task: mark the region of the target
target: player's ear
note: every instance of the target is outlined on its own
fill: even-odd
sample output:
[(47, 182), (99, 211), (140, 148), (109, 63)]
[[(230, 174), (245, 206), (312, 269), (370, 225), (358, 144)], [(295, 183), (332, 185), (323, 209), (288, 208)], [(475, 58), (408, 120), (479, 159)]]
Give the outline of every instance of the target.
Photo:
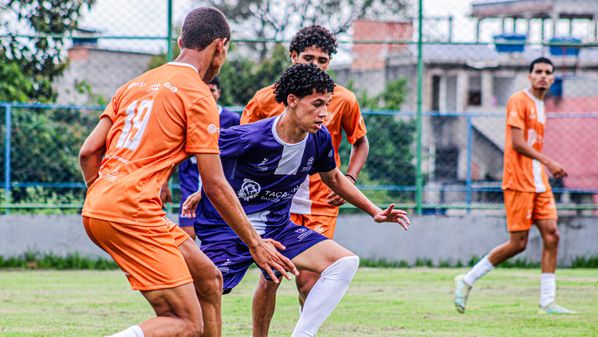
[(177, 44), (179, 48), (179, 49), (183, 49), (182, 42), (182, 38), (180, 37), (179, 36), (177, 40)]
[(298, 100), (298, 97), (293, 94), (289, 94), (287, 97), (287, 106), (291, 108), (295, 108)]
[(298, 60), (299, 55), (298, 55), (297, 51), (291, 51), (290, 54), (289, 54), (293, 64), (296, 64)]

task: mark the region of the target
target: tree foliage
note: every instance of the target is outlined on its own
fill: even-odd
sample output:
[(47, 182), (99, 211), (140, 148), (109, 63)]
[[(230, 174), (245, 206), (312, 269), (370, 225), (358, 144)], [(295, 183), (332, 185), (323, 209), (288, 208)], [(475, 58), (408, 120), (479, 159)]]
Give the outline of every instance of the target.
[[(259, 39), (273, 39), (278, 41), (289, 38), (297, 30), (308, 25), (319, 24), (325, 26), (335, 34), (339, 34), (347, 32), (355, 19), (397, 20), (401, 18), (407, 7), (408, 1), (404, 0), (312, 0), (307, 5), (304, 1), (281, 0), (207, 0), (209, 4), (220, 9), (239, 31), (247, 32), (249, 37)], [(252, 45), (258, 49), (261, 59), (265, 57), (268, 46), (266, 42)], [(205, 0), (200, 2), (205, 5)]]
[[(12, 89), (2, 92), (7, 95), (0, 98), (22, 100), (26, 96), (28, 100), (45, 101), (53, 101), (57, 97), (52, 87), (52, 81), (63, 72), (67, 64), (63, 51), (65, 40), (61, 35), (70, 32), (76, 28), (83, 8), (90, 8), (95, 0), (7, 0), (4, 5), (0, 5), (0, 17), (3, 23), (3, 29), (8, 32), (8, 36), (0, 39), (0, 72), (4, 76), (6, 70), (15, 73), (14, 64), (18, 65), (21, 73), (18, 81), (11, 84)], [(20, 38), (15, 35), (26, 33), (36, 36), (29, 38)], [(17, 94), (10, 92), (18, 88), (21, 92)], [(1, 77), (3, 81), (10, 78)], [(7, 70), (6, 63), (10, 66)]]
[[(382, 185), (415, 186), (415, 172), (413, 147), (415, 132), (415, 124), (413, 120), (404, 120), (391, 115), (378, 115), (365, 113), (364, 118), (368, 131), (367, 135), (370, 145), (370, 150), (367, 162), (362, 172), (367, 180), (366, 184)], [(398, 110), (404, 101), (407, 94), (407, 82), (404, 78), (386, 83), (384, 91), (380, 94), (370, 98), (365, 92), (357, 94), (362, 110)], [(345, 142), (341, 148), (342, 158), (349, 158), (350, 148)], [(395, 191), (388, 194), (393, 197), (404, 196), (404, 193)], [(352, 88), (351, 83), (347, 87)], [(349, 161), (345, 159), (344, 164)]]

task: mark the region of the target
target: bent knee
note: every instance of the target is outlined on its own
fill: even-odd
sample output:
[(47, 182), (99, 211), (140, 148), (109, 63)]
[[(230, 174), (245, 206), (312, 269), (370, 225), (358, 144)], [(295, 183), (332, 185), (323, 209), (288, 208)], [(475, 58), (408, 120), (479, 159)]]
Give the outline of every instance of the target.
[(200, 337), (203, 335), (204, 329), (203, 322), (200, 318), (199, 320), (189, 321), (186, 325), (185, 329), (182, 335), (182, 336), (195, 337)]
[(223, 288), (223, 278), (221, 272), (215, 266), (211, 269), (203, 273), (201, 280), (198, 281), (196, 287), (199, 296), (203, 297), (216, 295), (219, 296), (222, 294)]
[(556, 230), (550, 233), (549, 233), (545, 236), (544, 241), (545, 246), (549, 248), (553, 248), (558, 247), (558, 244), (560, 240), (560, 233)]

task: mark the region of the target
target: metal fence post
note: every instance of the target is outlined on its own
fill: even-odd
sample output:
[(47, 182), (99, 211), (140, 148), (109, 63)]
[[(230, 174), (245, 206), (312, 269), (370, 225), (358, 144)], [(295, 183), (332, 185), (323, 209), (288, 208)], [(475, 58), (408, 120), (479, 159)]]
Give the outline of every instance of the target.
[[(173, 29), (172, 25), (173, 7), (173, 0), (168, 0), (167, 3), (167, 61), (170, 62), (173, 60), (173, 52), (172, 41), (173, 37), (172, 33)], [(173, 187), (173, 178), (169, 176), (168, 183), (168, 187), (172, 195)], [(169, 202), (166, 208), (168, 213), (172, 213), (172, 202)]]
[(467, 212), (469, 213), (471, 212), (472, 192), (472, 150), (473, 136), (472, 117), (468, 115), (467, 120), (467, 147), (466, 152), (467, 150), (466, 157), (466, 196)]
[(418, 53), (417, 76), (417, 106), (416, 129), (417, 162), (416, 169), (416, 208), (418, 216), (422, 214), (422, 193), (423, 187), (422, 164), (422, 114), (423, 106), (422, 108), (423, 92), (423, 61), (422, 57), (423, 51), (423, 0), (419, 0), (418, 27)]
[[(5, 154), (4, 158), (5, 162), (5, 175), (4, 179), (5, 197), (5, 202), (7, 205), (12, 202), (11, 193), (11, 112), (12, 106), (8, 104), (4, 106), (5, 108)], [(11, 213), (8, 207), (5, 210), (5, 214)]]

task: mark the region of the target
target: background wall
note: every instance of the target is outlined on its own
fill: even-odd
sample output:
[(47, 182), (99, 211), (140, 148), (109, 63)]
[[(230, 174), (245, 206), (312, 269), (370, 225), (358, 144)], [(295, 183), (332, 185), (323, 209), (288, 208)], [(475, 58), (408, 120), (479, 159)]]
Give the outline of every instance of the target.
[[(504, 217), (472, 216), (455, 217), (435, 216), (413, 217), (410, 231), (404, 231), (399, 225), (374, 223), (367, 215), (341, 215), (338, 220), (336, 240), (362, 257), (373, 260), (382, 259), (389, 261), (405, 261), (412, 265), (418, 259), (430, 259), (435, 265), (444, 261), (454, 264), (459, 260), (465, 263), (473, 256), (483, 256), (494, 246), (508, 239)], [(90, 256), (106, 256), (106, 254), (94, 245), (88, 238), (82, 225), (80, 216), (5, 215), (0, 217), (0, 255), (5, 256), (19, 255), (30, 249), (58, 254), (65, 254), (75, 252)], [(559, 255), (559, 265), (568, 265), (576, 257), (598, 256), (598, 217), (581, 217), (571, 218), (565, 217), (560, 220), (561, 241)], [(541, 238), (534, 226), (530, 235), (528, 249), (518, 258), (525, 258), (529, 261), (539, 261), (541, 248)]]

